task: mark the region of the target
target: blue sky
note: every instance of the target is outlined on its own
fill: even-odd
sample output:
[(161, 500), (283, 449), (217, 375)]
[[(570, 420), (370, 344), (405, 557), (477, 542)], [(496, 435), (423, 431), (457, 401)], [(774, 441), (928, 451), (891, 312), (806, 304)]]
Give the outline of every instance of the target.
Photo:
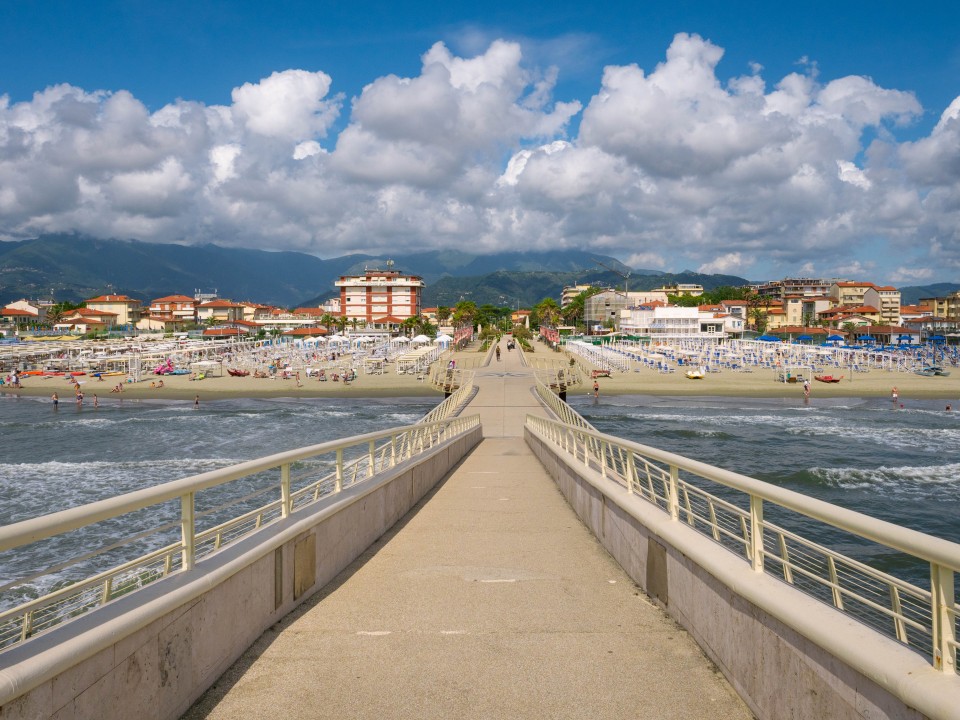
[(901, 285), (960, 280), (960, 105), (948, 112), (960, 92), (960, 13), (952, 3), (764, 2), (453, 3), (201, 2), (86, 2), (4, 0), (0, 13), (0, 238), (15, 239), (64, 230), (164, 242), (199, 242), (311, 252), (326, 257), (357, 250), (374, 253), (435, 247), (483, 250), (588, 246), (641, 267), (731, 272), (756, 280), (808, 273)]

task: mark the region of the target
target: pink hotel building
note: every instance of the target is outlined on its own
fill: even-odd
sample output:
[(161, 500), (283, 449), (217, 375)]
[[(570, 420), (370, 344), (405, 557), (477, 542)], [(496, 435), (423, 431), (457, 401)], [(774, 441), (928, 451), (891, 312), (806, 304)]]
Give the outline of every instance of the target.
[(335, 284), (340, 290), (341, 315), (349, 321), (355, 319), (372, 326), (396, 325), (406, 319), (420, 315), (422, 290), (425, 285), (421, 277), (390, 270), (365, 270), (363, 274), (352, 276), (342, 276)]

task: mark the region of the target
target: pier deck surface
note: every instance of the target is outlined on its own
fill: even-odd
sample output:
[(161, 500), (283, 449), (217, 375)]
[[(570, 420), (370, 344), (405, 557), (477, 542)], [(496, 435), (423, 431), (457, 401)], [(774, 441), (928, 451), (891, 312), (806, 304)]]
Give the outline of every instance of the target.
[(196, 718), (573, 718), (746, 719), (753, 716), (687, 634), (644, 596), (577, 518), (522, 438), (523, 419), (528, 412), (543, 412), (530, 390), (534, 377), (504, 345), (501, 359), (476, 373), (479, 390), (466, 413), (481, 413), (485, 439), (428, 497), (321, 592), (265, 634), (184, 717)]

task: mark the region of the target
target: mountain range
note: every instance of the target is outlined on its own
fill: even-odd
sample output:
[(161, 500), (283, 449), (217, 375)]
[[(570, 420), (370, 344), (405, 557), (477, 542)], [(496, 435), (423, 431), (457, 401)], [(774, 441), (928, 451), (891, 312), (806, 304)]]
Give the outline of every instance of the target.
[[(288, 307), (315, 306), (338, 293), (333, 283), (342, 275), (356, 274), (367, 268), (386, 268), (389, 260), (397, 270), (422, 276), (426, 284), (423, 297), (424, 306), (452, 305), (462, 299), (482, 304), (528, 307), (547, 296), (558, 299), (563, 286), (586, 283), (646, 290), (673, 283), (697, 283), (709, 289), (725, 285), (740, 286), (751, 282), (739, 276), (701, 274), (691, 271), (672, 274), (655, 270), (631, 268), (612, 257), (576, 250), (482, 254), (443, 250), (391, 256), (355, 254), (326, 259), (303, 253), (227, 248), (213, 244), (199, 245), (154, 244), (127, 240), (100, 239), (74, 234), (50, 234), (27, 240), (0, 243), (0, 305), (21, 298), (50, 298), (74, 302), (105, 293), (123, 294), (146, 301), (166, 295), (216, 291), (221, 297)], [(944, 283), (901, 288), (903, 304), (913, 304), (921, 297), (941, 296), (960, 288), (960, 284)]]

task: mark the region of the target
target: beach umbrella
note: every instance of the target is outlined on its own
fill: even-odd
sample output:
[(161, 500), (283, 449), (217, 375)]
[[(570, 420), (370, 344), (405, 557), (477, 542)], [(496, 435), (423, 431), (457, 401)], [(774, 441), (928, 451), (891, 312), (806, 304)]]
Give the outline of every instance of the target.
[(412, 342), (417, 343), (426, 343), (431, 341), (427, 336), (421, 334), (413, 338)]
[(864, 335), (857, 338), (861, 342), (874, 342), (875, 340), (874, 336), (868, 335)]
[(800, 335), (795, 339), (798, 341), (804, 341), (808, 342), (812, 340), (812, 336), (811, 336), (807, 334), (802, 334), (804, 335)]
[(827, 340), (830, 341), (843, 341), (845, 337), (835, 334), (831, 334), (833, 335), (828, 336)]
[(452, 337), (446, 334), (440, 334), (435, 338), (435, 342), (448, 342), (452, 340)]
[(779, 337), (768, 335), (763, 335), (758, 338), (758, 340), (766, 342), (780, 342), (781, 339)]

